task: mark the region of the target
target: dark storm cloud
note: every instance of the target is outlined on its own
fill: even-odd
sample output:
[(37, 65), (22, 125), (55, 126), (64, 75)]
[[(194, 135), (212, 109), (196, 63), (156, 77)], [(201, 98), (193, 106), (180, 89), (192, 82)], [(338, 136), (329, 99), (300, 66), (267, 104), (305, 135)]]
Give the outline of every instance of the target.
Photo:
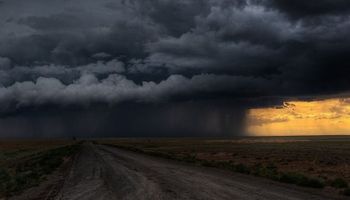
[(304, 1), (286, 0), (282, 1), (278, 0), (273, 0), (269, 1), (264, 1), (268, 4), (274, 6), (282, 12), (285, 12), (291, 16), (300, 18), (301, 17), (306, 17), (324, 15), (333, 15), (348, 14), (346, 13), (350, 11), (350, 2), (346, 0), (312, 0)]
[(336, 96), (340, 93), (346, 93), (350, 88), (349, 69), (350, 38), (350, 7), (348, 1), (342, 0), (297, 1), (257, 0), (195, 0), (191, 1), (155, 0), (146, 1), (138, 0), (74, 0), (70, 1), (54, 0), (50, 1), (38, 0), (5, 0), (0, 6), (0, 97), (2, 113), (14, 113), (29, 107), (42, 107), (53, 104), (59, 108), (74, 105), (88, 107), (97, 103), (112, 105), (131, 102), (151, 104), (194, 101), (201, 101), (207, 99), (239, 101), (245, 107), (280, 103), (289, 98), (315, 98), (326, 95)]
[(260, 4), (254, 4), (243, 8), (231, 7), (225, 8), (213, 7), (210, 14), (203, 18), (199, 18), (197, 25), (193, 30), (179, 37), (165, 38), (149, 45), (150, 56), (146, 60), (150, 65), (158, 63), (165, 63), (165, 66), (178, 73), (191, 69), (201, 72), (224, 73), (246, 76), (256, 76), (280, 83), (270, 90), (277, 95), (317, 95), (323, 93), (331, 93), (348, 90), (350, 80), (346, 77), (349, 71), (347, 65), (350, 42), (347, 36), (350, 30), (349, 16), (345, 15), (334, 17), (326, 16), (317, 24), (304, 24), (304, 20), (292, 21), (282, 13), (268, 9)]
[(86, 65), (77, 66), (73, 68), (62, 65), (45, 65), (33, 66), (29, 68), (25, 66), (16, 66), (10, 69), (1, 71), (1, 73), (5, 78), (5, 76), (8, 78), (0, 79), (0, 84), (7, 86), (11, 85), (17, 82), (30, 81), (36, 81), (38, 78), (43, 77), (55, 78), (65, 83), (71, 83), (78, 79), (82, 74), (94, 74), (98, 76), (101, 75), (107, 75), (113, 73), (121, 73), (125, 71), (124, 63), (121, 62), (116, 59), (108, 61), (98, 61), (94, 63), (90, 63)]
[[(345, 1), (321, 1), (313, 8), (311, 2), (290, 4), (288, 0), (282, 3), (272, 0), (257, 1), (253, 0), (227, 1), (201, 0), (176, 2), (167, 0), (139, 1), (89, 1), (79, 7), (80, 0), (59, 4), (55, 1), (48, 3), (36, 0), (31, 3), (19, 1), (5, 1), (2, 7), (4, 19), (2, 23), (6, 29), (1, 32), (0, 60), (3, 90), (11, 91), (15, 82), (29, 81), (34, 86), (41, 77), (57, 79), (65, 88), (77, 83), (84, 76), (82, 72), (93, 74), (105, 74), (96, 78), (102, 83), (110, 74), (123, 73), (128, 81), (135, 84), (135, 88), (143, 88), (142, 79), (161, 87), (162, 83), (172, 79), (174, 73), (188, 80), (194, 80), (198, 77), (204, 77), (202, 83), (211, 87), (209, 92), (228, 94), (239, 97), (242, 93), (256, 97), (272, 95), (279, 96), (317, 95), (344, 91), (348, 89), (349, 82), (346, 76), (349, 70), (347, 66), (350, 41), (347, 36), (350, 30), (349, 17), (346, 12), (341, 12), (347, 7)], [(301, 15), (298, 21), (288, 18), (294, 11), (298, 11), (320, 16), (318, 23), (306, 23), (308, 17)], [(251, 85), (256, 84), (245, 80), (258, 80), (268, 83), (278, 84), (274, 88), (251, 92)], [(96, 65), (96, 71), (90, 68), (95, 63), (106, 63), (116, 59), (125, 66), (126, 71)], [(223, 87), (213, 84), (212, 76), (220, 82), (222, 77), (230, 76), (238, 86)], [(13, 15), (8, 9), (16, 9), (15, 5), (27, 6), (19, 16)], [(192, 89), (187, 89), (170, 96), (190, 96)], [(150, 77), (159, 72), (158, 79), (153, 82)], [(37, 15), (38, 8), (47, 8), (41, 13)], [(20, 101), (17, 97), (8, 99)], [(183, 83), (179, 82), (180, 86), (173, 86), (181, 88)], [(238, 76), (243, 82), (236, 81)], [(224, 78), (229, 84), (231, 79)], [(199, 94), (195, 91), (192, 98)], [(136, 81), (131, 78), (138, 77)]]
[[(117, 103), (129, 101), (136, 102), (163, 102), (175, 98), (181, 97), (187, 99), (195, 98), (197, 95), (208, 96), (215, 94), (218, 98), (224, 94), (235, 96), (246, 97), (256, 96), (269, 92), (269, 88), (273, 86), (273, 83), (265, 80), (251, 77), (247, 77), (220, 75), (196, 75), (191, 78), (187, 78), (181, 75), (173, 75), (158, 84), (154, 82), (144, 82), (140, 85), (135, 84), (134, 82), (121, 75), (113, 74), (100, 81), (93, 74), (83, 74), (80, 78), (73, 83), (66, 85), (56, 78), (46, 78), (40, 77), (34, 82), (28, 81), (14, 84), (6, 88), (0, 88), (0, 98), (1, 108), (3, 112), (14, 109), (30, 106), (39, 106), (48, 104), (63, 105), (89, 105), (95, 103), (105, 103), (113, 105)], [(15, 108), (11, 107), (15, 104)]]
[(105, 51), (112, 56), (117, 57), (138, 58), (145, 55), (144, 48), (144, 43), (154, 40), (156, 33), (153, 26), (148, 27), (139, 21), (116, 21), (108, 27), (94, 27), (90, 29), (81, 25), (79, 21), (75, 23), (81, 26), (76, 26), (70, 17), (61, 18), (60, 24), (56, 25), (56, 17), (47, 19), (45, 18), (33, 19), (32, 17), (26, 20), (30, 27), (35, 29), (37, 33), (19, 38), (13, 37), (6, 40), (4, 45), (0, 49), (1, 54), (11, 59), (16, 63), (20, 65), (47, 64), (81, 65), (96, 61), (94, 55), (103, 51)]
[(191, 30), (195, 24), (195, 17), (197, 16), (204, 15), (209, 12), (210, 6), (209, 2), (206, 0), (195, 0), (191, 1), (181, 0), (177, 1), (165, 0), (153, 0), (149, 1), (134, 1), (135, 4), (140, 4), (138, 5), (140, 12), (150, 17), (154, 22), (158, 24), (170, 35), (179, 36)]
[[(17, 9), (15, 5), (27, 6), (23, 13), (15, 16), (12, 12), (3, 17), (12, 20), (8, 21), (3, 20), (4, 33), (0, 35), (1, 44), (0, 49), (0, 54), (11, 59), (15, 63), (20, 65), (47, 64), (81, 65), (96, 61), (94, 55), (101, 52), (105, 52), (113, 57), (117, 57), (136, 58), (144, 56), (143, 48), (145, 43), (152, 41), (158, 38), (157, 27), (158, 25), (149, 20), (138, 15), (133, 9), (126, 6), (121, 2), (116, 2), (120, 9), (112, 10), (104, 6), (108, 1), (70, 2), (63, 3), (59, 4), (55, 1), (46, 2), (39, 0), (30, 2), (22, 1), (9, 2), (4, 3), (3, 10), (8, 9)], [(38, 12), (36, 7), (43, 7), (42, 11)], [(81, 2), (86, 6), (79, 6)]]
[(10, 115), (0, 118), (1, 136), (6, 137), (69, 137), (73, 136), (80, 137), (93, 137), (102, 136), (125, 137), (132, 137), (136, 136), (140, 137), (161, 136), (165, 137), (184, 136), (205, 136), (215, 137), (224, 136), (228, 137), (242, 134), (245, 110), (231, 103), (219, 102), (203, 102), (182, 102), (156, 105), (148, 104), (134, 104), (130, 103), (111, 106), (94, 105), (94, 107), (87, 109), (71, 107), (63, 110), (52, 107), (46, 107), (38, 109), (28, 109), (22, 110), (20, 115)]
[(9, 58), (1, 57), (0, 57), (0, 69), (3, 70), (7, 70), (11, 68), (12, 64), (11, 65), (11, 60)]

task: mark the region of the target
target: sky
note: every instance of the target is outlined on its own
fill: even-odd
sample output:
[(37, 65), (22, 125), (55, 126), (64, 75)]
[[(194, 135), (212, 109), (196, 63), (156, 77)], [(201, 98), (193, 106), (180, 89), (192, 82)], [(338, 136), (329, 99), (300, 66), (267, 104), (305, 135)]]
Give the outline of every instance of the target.
[[(349, 112), (343, 113), (348, 107), (350, 84), (349, 74), (350, 70), (350, 2), (346, 0), (310, 0), (306, 1), (280, 0), (115, 0), (0, 0), (0, 137), (64, 137), (77, 136), (81, 137), (130, 136), (222, 136), (263, 135), (328, 134), (349, 134)], [(321, 118), (328, 128), (317, 128), (316, 118)], [(327, 115), (342, 115), (339, 119)]]
[(350, 98), (335, 98), (337, 99), (317, 100), (306, 102), (308, 101), (285, 102), (283, 106), (272, 108), (266, 108), (250, 109), (247, 116), (249, 126), (247, 131), (249, 135), (258, 136), (301, 135), (348, 135), (350, 131)]

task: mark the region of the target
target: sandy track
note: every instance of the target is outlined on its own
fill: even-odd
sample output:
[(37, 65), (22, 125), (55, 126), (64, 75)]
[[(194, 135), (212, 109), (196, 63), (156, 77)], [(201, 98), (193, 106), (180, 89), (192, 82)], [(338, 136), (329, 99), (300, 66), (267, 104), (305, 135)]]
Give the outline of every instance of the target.
[(315, 200), (331, 199), (315, 193), (311, 195), (314, 191), (277, 183), (263, 179), (208, 168), (192, 166), (176, 162), (135, 153), (111, 147), (86, 144), (82, 149), (75, 162), (62, 190), (56, 198), (58, 200), (108, 200), (119, 199), (152, 200), (163, 199), (167, 200), (176, 199), (234, 199), (255, 200), (259, 199), (274, 200), (296, 200), (300, 199)]

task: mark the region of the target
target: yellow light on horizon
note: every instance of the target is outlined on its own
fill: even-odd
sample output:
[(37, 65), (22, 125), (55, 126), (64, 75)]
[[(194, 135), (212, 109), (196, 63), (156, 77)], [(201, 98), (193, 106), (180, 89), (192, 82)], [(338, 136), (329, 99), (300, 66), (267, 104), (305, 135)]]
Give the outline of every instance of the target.
[(295, 101), (285, 102), (283, 106), (272, 108), (266, 108), (252, 109), (248, 111), (247, 120), (247, 130), (250, 135), (259, 136), (304, 135), (350, 135), (350, 98), (344, 99), (332, 99), (316, 101)]

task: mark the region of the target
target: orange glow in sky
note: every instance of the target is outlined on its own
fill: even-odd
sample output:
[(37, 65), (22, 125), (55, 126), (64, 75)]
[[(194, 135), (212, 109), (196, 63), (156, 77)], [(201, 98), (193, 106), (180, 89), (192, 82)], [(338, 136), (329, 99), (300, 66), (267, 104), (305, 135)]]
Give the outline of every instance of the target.
[(297, 135), (350, 135), (350, 98), (341, 99), (331, 99), (319, 101), (312, 101), (308, 102), (304, 101), (297, 101), (285, 102), (283, 106), (272, 108), (262, 108), (249, 110), (247, 124), (248, 122), (248, 133), (252, 135), (259, 136)]

